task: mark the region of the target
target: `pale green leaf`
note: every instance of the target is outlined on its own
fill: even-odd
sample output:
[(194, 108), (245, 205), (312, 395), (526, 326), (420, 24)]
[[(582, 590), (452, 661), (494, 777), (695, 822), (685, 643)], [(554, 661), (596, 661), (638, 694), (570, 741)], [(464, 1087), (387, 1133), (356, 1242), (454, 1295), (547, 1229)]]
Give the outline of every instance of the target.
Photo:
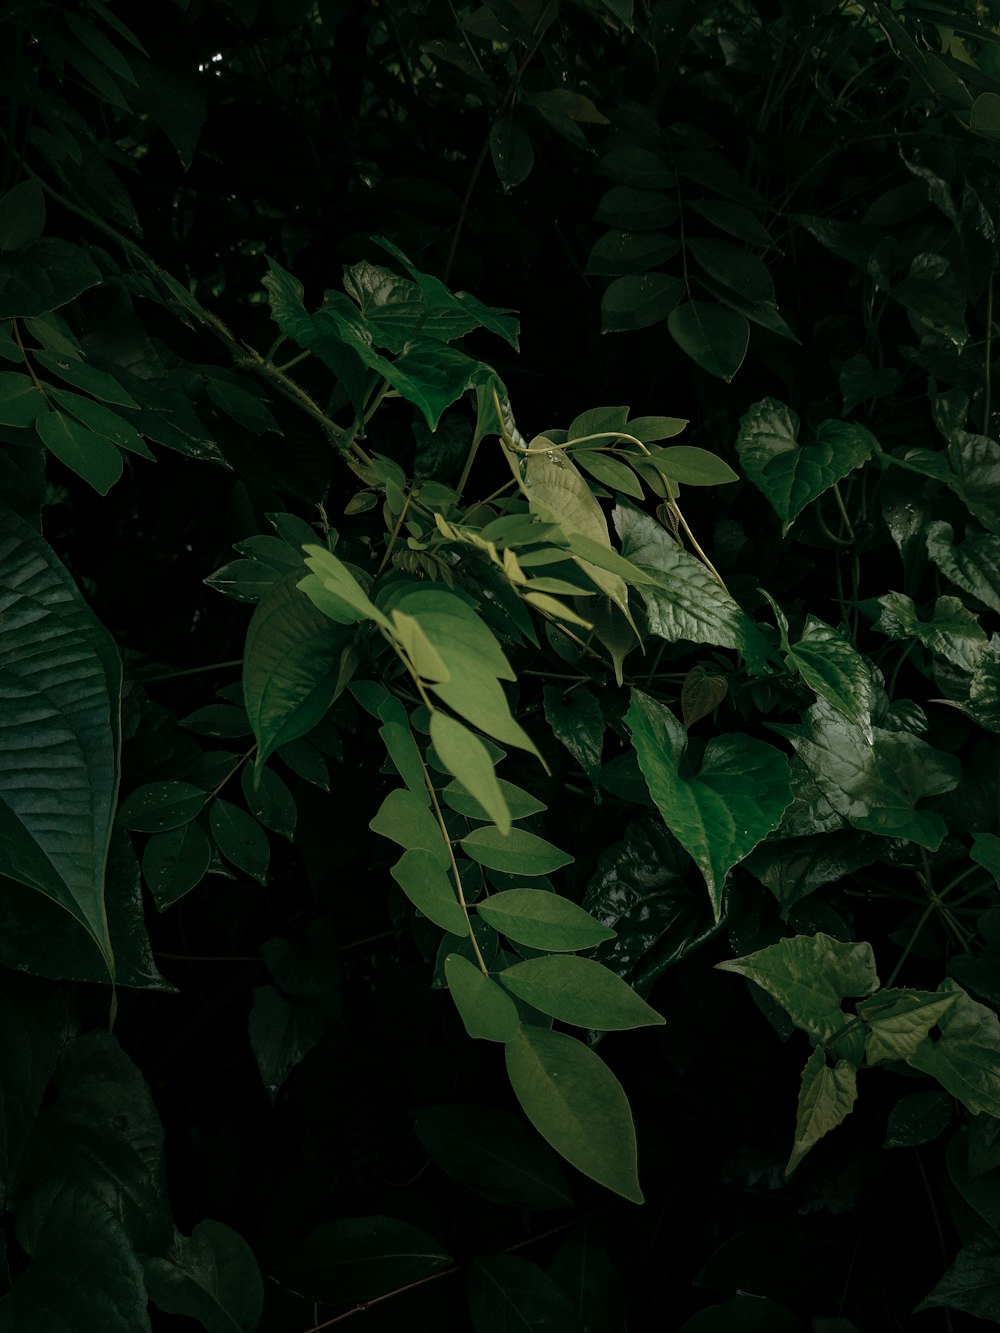
[(876, 995), (858, 1005), (856, 1009), (867, 1025), (866, 1056), (869, 1065), (881, 1060), (908, 1060), (941, 1017), (956, 1003), (957, 995), (909, 990), (882, 990)]
[(799, 1095), (796, 1126), (793, 1148), (785, 1169), (786, 1175), (790, 1175), (810, 1150), (821, 1138), (841, 1124), (853, 1108), (857, 1094), (857, 1071), (848, 1061), (840, 1060), (831, 1067), (822, 1048), (817, 1047), (812, 1053), (803, 1070)]
[(718, 969), (739, 974), (756, 983), (781, 1005), (794, 1023), (818, 1042), (827, 1042), (848, 1022), (840, 1003), (846, 996), (869, 996), (879, 985), (872, 948), (867, 942), (845, 943), (818, 932), (815, 936), (795, 935), (744, 957), (715, 964)]
[(738, 474), (722, 459), (707, 450), (693, 446), (677, 445), (650, 449), (645, 457), (648, 462), (673, 482), (697, 486), (715, 486), (738, 480)]
[(633, 991), (618, 975), (594, 960), (564, 953), (525, 960), (506, 969), (498, 975), (503, 985), (515, 995), (543, 1013), (565, 1022), (595, 1030), (619, 1030), (651, 1025), (662, 1025), (665, 1020)]
[(706, 747), (697, 776), (682, 771), (689, 737), (667, 706), (634, 689), (626, 720), (639, 763), (651, 795), (669, 829), (691, 855), (705, 877), (716, 920), (720, 920), (725, 879), (730, 869), (752, 851), (778, 824), (792, 797), (787, 759), (770, 745), (740, 734), (714, 737)]
[(336, 605), (315, 596), (313, 588), (308, 579), (300, 585), (320, 611), (334, 619), (350, 623), (363, 619), (369, 619), (386, 628), (391, 628), (385, 616), (376, 608), (347, 566), (325, 547), (307, 546), (305, 564), (313, 573), (321, 586), (344, 606), (346, 614), (334, 615)]
[(477, 965), (461, 955), (453, 953), (447, 956), (444, 963), (445, 978), (468, 1035), (473, 1038), (506, 1043), (516, 1034), (519, 1023), (516, 1005), (494, 979), (484, 974)]
[(635, 1133), (630, 1108), (620, 1083), (592, 1049), (564, 1034), (522, 1025), (518, 1034), (505, 1045), (507, 1072), (515, 1093), (529, 1120), (550, 1145), (580, 1171), (636, 1204), (644, 1200), (638, 1183)]
[(493, 761), (485, 746), (468, 728), (437, 709), (430, 716), (430, 734), (435, 751), (445, 767), (480, 804), (503, 834), (511, 831), (511, 814), (498, 782)]

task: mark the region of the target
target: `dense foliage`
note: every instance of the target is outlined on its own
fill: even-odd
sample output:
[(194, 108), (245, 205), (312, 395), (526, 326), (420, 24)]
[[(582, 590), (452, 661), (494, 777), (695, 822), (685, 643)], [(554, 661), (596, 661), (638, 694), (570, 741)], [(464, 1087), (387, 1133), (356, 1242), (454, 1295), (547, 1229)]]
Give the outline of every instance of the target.
[(638, 1328), (836, 1333), (1000, 1324), (1000, 448), (991, 380), (1000, 198), (1000, 3), (812, 0), (455, 0), (21, 1), (0, 12), (0, 1163), (0, 1333), (397, 1329), (602, 1333)]

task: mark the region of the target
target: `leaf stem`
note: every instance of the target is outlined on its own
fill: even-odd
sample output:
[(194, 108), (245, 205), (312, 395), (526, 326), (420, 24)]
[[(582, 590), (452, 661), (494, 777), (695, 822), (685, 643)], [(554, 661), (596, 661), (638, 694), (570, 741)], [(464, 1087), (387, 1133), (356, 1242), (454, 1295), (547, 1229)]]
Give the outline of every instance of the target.
[(835, 482), (832, 487), (833, 493), (841, 516), (845, 531), (848, 535), (848, 542), (852, 543), (856, 542), (856, 536), (845, 506), (839, 487), (838, 483)]
[(469, 936), (478, 965), (484, 976), (489, 976), (489, 970), (485, 962), (475, 935), (453, 849), (434, 786), (422, 756), (420, 760), (424, 778), (434, 809), (438, 824), (447, 848), (458, 900), (466, 918)]
[(991, 402), (991, 363), (993, 324), (993, 297), (994, 275), (991, 271), (987, 287), (986, 329), (984, 373), (982, 434), (986, 436), (990, 434)]
[(695, 552), (723, 589), (728, 595), (728, 590), (724, 581), (705, 552), (701, 547), (685, 519), (675, 499), (671, 497), (667, 502), (667, 507), (674, 514), (692, 546)]

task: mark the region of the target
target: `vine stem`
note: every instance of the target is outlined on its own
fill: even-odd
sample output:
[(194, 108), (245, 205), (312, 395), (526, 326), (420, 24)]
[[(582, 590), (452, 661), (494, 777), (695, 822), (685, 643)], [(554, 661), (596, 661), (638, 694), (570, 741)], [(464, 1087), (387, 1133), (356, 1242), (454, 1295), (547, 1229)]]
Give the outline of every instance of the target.
[(675, 499), (671, 498), (667, 501), (667, 506), (677, 519), (696, 553), (706, 567), (715, 578), (727, 594), (728, 590), (724, 581), (698, 542), (683, 515)]
[(450, 864), (459, 903), (466, 918), (469, 936), (478, 965), (484, 976), (489, 976), (489, 970), (485, 962), (475, 935), (452, 845), (437, 796), (426, 765), (421, 756), (420, 760), (424, 778), (434, 809), (438, 824), (448, 852)]
[(991, 271), (987, 287), (986, 331), (985, 350), (983, 418), (982, 431), (983, 435), (989, 436), (991, 411), (991, 361), (993, 325), (993, 297), (994, 275)]

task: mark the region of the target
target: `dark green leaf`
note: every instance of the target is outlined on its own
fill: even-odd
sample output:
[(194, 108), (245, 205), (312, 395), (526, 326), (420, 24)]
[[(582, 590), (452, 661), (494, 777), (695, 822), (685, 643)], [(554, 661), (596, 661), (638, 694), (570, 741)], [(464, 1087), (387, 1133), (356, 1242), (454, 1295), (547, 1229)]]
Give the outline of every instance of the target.
[(0, 425), (19, 427), (32, 425), (38, 416), (48, 410), (44, 394), (36, 385), (30, 376), (21, 373), (3, 372), (0, 376)]
[(974, 1114), (982, 1112), (995, 1116), (1000, 1105), (1000, 1021), (993, 1010), (973, 1000), (954, 981), (947, 979), (939, 989), (945, 995), (955, 994), (958, 998), (937, 1020), (938, 1037), (927, 1035), (907, 1059), (911, 1065), (934, 1078)]
[(40, 316), (63, 306), (102, 280), (100, 272), (83, 249), (64, 240), (50, 237), (43, 237), (27, 242), (8, 258), (0, 260), (0, 319)]
[(342, 1305), (371, 1300), (447, 1267), (452, 1263), (451, 1255), (428, 1234), (407, 1222), (383, 1216), (369, 1216), (357, 1218), (344, 1218), (318, 1227), (286, 1254), (274, 1270), (274, 1276), (281, 1284), (307, 1298)]
[(156, 833), (150, 838), (143, 853), (142, 872), (159, 911), (163, 911), (200, 883), (208, 869), (211, 858), (211, 847), (208, 837), (197, 823), (190, 822), (167, 832)]
[(80, 389), (96, 398), (116, 405), (134, 409), (140, 406), (118, 381), (115, 377), (90, 365), (77, 357), (57, 355), (42, 351), (36, 351), (31, 354), (37, 362), (56, 376), (75, 388)]
[(749, 326), (746, 318), (725, 305), (700, 301), (689, 301), (676, 307), (669, 313), (668, 325), (671, 335), (684, 352), (707, 372), (728, 382), (732, 380), (742, 364), (749, 344)]
[(907, 1094), (901, 1097), (892, 1108), (889, 1115), (884, 1144), (886, 1148), (915, 1147), (934, 1140), (947, 1128), (952, 1119), (952, 1100), (946, 1092), (932, 1091)]
[(286, 999), (274, 986), (256, 987), (248, 1028), (251, 1047), (264, 1085), (272, 1102), (291, 1072), (317, 1044), (324, 1026), (324, 1017), (320, 1009), (308, 1001)]
[(90, 484), (100, 494), (104, 496), (121, 477), (124, 465), (120, 451), (105, 437), (95, 433), (67, 414), (57, 411), (50, 411), (37, 416), (35, 424), (39, 436), (48, 448), (60, 461)]
[(890, 592), (876, 599), (882, 610), (874, 628), (894, 639), (916, 638), (933, 653), (939, 654), (962, 670), (972, 673), (982, 656), (988, 640), (976, 617), (956, 597), (944, 596), (937, 599), (930, 621), (921, 620), (912, 600), (902, 593)]
[(572, 902), (555, 894), (538, 889), (523, 888), (508, 890), (494, 894), (476, 905), (479, 915), (508, 939), (536, 948), (556, 952), (570, 952), (591, 947), (614, 937), (615, 932), (605, 927), (590, 914)]
[(659, 156), (648, 148), (629, 144), (622, 144), (603, 154), (597, 167), (597, 172), (625, 185), (649, 189), (669, 189), (675, 183), (672, 175)]
[[(737, 1329), (742, 1333), (801, 1333), (802, 1326), (798, 1318), (786, 1307), (766, 1298), (747, 1294), (740, 1294), (719, 1305), (713, 1306), (694, 1315), (681, 1326), (677, 1333), (733, 1333)], [(816, 1320), (813, 1324), (814, 1333), (822, 1333), (821, 1327), (828, 1321)], [(849, 1333), (846, 1329), (830, 1329), (828, 1333)]]
[(441, 1169), (459, 1183), (496, 1203), (515, 1208), (556, 1209), (573, 1205), (569, 1185), (554, 1153), (520, 1120), (494, 1107), (450, 1104), (421, 1109), (415, 1113), (415, 1130), (423, 1147)]
[(507, 968), (499, 974), (499, 979), (508, 990), (543, 1013), (576, 1026), (599, 1030), (620, 1030), (649, 1025), (661, 1025), (666, 1021), (632, 991), (616, 974), (593, 960), (568, 954), (561, 954), (530, 959)]
[(942, 1307), (961, 1311), (994, 1323), (1000, 1320), (1000, 1241), (992, 1230), (984, 1230), (966, 1242), (943, 1277), (916, 1310)]
[(145, 1285), (151, 1299), (166, 1313), (185, 1315), (198, 1320), (207, 1333), (254, 1333), (258, 1326), (263, 1308), (263, 1282), (253, 1253), (239, 1234), (219, 1221), (204, 1221), (195, 1226), (190, 1238), (176, 1233), (173, 1243), (163, 1255), (148, 1257), (144, 1264)]
[(534, 162), (534, 151), (531, 138), (518, 119), (508, 112), (494, 122), (490, 135), (490, 146), (493, 162), (499, 179), (505, 191), (510, 191), (525, 180), (530, 175)]
[(667, 317), (684, 294), (683, 280), (658, 272), (644, 272), (617, 277), (605, 291), (601, 304), (601, 328), (604, 333), (644, 329), (660, 322)]
[(961, 543), (954, 543), (952, 525), (935, 520), (926, 526), (927, 553), (944, 575), (960, 588), (994, 610), (1000, 611), (1000, 538), (969, 526)]
[(405, 789), (396, 789), (388, 794), (369, 826), (374, 831), (409, 850), (421, 850), (443, 871), (447, 871), (451, 864), (448, 849), (444, 842), (441, 829), (422, 798)]
[(625, 1333), (625, 1297), (621, 1280), (611, 1257), (595, 1235), (583, 1225), (572, 1230), (566, 1241), (561, 1245), (549, 1267), (549, 1274), (570, 1300), (581, 1333)]
[(148, 460), (152, 460), (154, 456), (137, 431), (123, 418), (95, 400), (57, 388), (51, 388), (49, 392), (54, 400), (92, 431), (115, 444)]
[(527, 831), (515, 828), (505, 835), (495, 826), (489, 825), (475, 829), (460, 841), (463, 850), (475, 861), (489, 868), (528, 877), (548, 874), (572, 862), (573, 858), (538, 836)]
[(657, 231), (669, 226), (677, 218), (678, 206), (673, 196), (655, 191), (620, 185), (613, 187), (604, 194), (594, 215), (594, 221), (627, 232)]
[(501, 1254), (473, 1260), (469, 1270), (468, 1285), (469, 1308), (475, 1333), (578, 1333), (579, 1325), (567, 1296), (537, 1264), (515, 1256)]
[(444, 959), (444, 973), (447, 984), (469, 1037), (504, 1043), (516, 1034), (518, 1026), (518, 1012), (513, 1002), (503, 989), (476, 964), (459, 954), (451, 954)]
[(5, 193), (0, 199), (0, 252), (15, 251), (39, 237), (43, 231), (46, 213), (44, 195), (37, 179), (30, 177)]
[(270, 849), (266, 835), (257, 822), (246, 811), (217, 796), (212, 803), (209, 815), (212, 834), (220, 851), (232, 864), (261, 883), (266, 883), (268, 862)]
[(297, 813), (295, 802), (285, 783), (272, 769), (264, 767), (255, 777), (254, 770), (245, 764), (241, 774), (241, 786), (250, 813), (268, 829), (293, 841)]
[(566, 748), (590, 779), (594, 781), (600, 768), (606, 724), (598, 701), (590, 691), (584, 688), (566, 693), (552, 686), (546, 686), (543, 692), (545, 716), (555, 736)]
[(839, 1060), (832, 1066), (828, 1064), (825, 1051), (818, 1046), (810, 1056), (803, 1071), (799, 1094), (796, 1127), (793, 1147), (785, 1169), (787, 1176), (793, 1172), (813, 1146), (824, 1136), (840, 1125), (853, 1108), (857, 1095), (857, 1070), (846, 1060)]
[(601, 276), (642, 275), (668, 262), (679, 251), (679, 242), (665, 233), (657, 231), (636, 232), (621, 230), (613, 230), (600, 237), (591, 250), (585, 271), (587, 276)]
[(122, 827), (134, 831), (153, 833), (161, 833), (185, 825), (199, 813), (207, 799), (206, 792), (190, 783), (178, 781), (167, 781), (146, 784), (132, 792), (119, 809), (117, 818)]

